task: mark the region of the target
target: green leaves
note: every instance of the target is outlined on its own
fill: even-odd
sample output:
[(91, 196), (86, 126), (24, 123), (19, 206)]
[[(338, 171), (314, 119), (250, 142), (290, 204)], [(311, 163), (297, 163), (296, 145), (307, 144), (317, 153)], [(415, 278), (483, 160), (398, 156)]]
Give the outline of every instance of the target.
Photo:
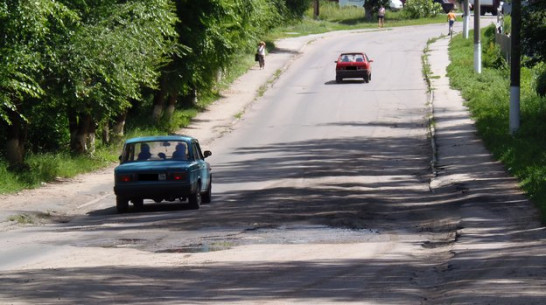
[[(240, 55), (253, 49), (267, 31), (285, 21), (287, 16), (301, 15), (309, 4), (309, 0), (101, 0), (36, 0), (30, 1), (9, 0), (0, 2), (0, 113), (0, 125), (7, 126), (17, 121), (19, 128), (31, 137), (27, 142), (34, 147), (59, 147), (43, 141), (47, 138), (63, 145), (70, 142), (70, 136), (83, 117), (92, 117), (92, 125), (101, 124), (105, 126), (134, 105), (148, 103), (152, 100), (149, 95), (153, 90), (162, 89), (165, 97), (171, 97), (171, 102), (177, 97), (186, 94), (213, 92), (219, 74)], [(41, 130), (52, 131), (52, 138), (40, 136)], [(0, 137), (4, 140), (10, 136), (0, 131)]]
[(443, 12), (442, 8), (440, 4), (431, 0), (407, 0), (404, 7), (403, 13), (410, 18), (416, 18), (435, 17)]
[(47, 0), (38, 0), (34, 1), (7, 1), (0, 4), (0, 56), (0, 97), (0, 123), (12, 124), (8, 117), (8, 112), (15, 112), (21, 117), (25, 117), (25, 100), (31, 98), (37, 98), (43, 95), (44, 91), (41, 86), (42, 75), (45, 65), (44, 60), (49, 57), (55, 48), (48, 43), (55, 40), (51, 38), (56, 34), (54, 30), (60, 25), (64, 25), (68, 21), (72, 21), (76, 16), (72, 14), (61, 4)]

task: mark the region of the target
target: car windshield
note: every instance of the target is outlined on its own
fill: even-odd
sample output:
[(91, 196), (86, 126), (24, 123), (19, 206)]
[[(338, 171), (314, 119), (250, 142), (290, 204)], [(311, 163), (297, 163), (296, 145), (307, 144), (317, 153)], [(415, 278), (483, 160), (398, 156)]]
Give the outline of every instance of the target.
[(189, 156), (189, 152), (187, 143), (182, 141), (150, 141), (146, 142), (127, 143), (125, 146), (120, 160), (122, 164), (126, 162), (147, 161), (179, 160), (188, 160)]
[(344, 54), (342, 55), (341, 56), (341, 62), (363, 62), (364, 60), (364, 58), (362, 54)]

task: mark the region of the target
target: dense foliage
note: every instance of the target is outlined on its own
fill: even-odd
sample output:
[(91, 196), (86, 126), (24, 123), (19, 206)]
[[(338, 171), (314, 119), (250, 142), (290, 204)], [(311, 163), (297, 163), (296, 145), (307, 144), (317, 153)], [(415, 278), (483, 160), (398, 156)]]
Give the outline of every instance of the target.
[(109, 0), (6, 0), (0, 2), (0, 90), (0, 139), (5, 145), (0, 148), (0, 160), (7, 160), (13, 169), (27, 168), (27, 153), (68, 152), (79, 154), (94, 153), (96, 137), (105, 143), (123, 134), (126, 121), (139, 117), (163, 126), (176, 109), (194, 106), (198, 97), (212, 92), (224, 71), (240, 54), (248, 53), (268, 30), (290, 20), (301, 18), (311, 0)]
[(440, 4), (431, 0), (407, 0), (404, 7), (404, 13), (407, 17), (412, 18), (417, 18), (434, 17), (438, 15), (443, 13), (443, 10)]
[(383, 6), (386, 8), (389, 7), (389, 0), (368, 0), (364, 2), (365, 16), (367, 20), (371, 20), (372, 18), (377, 16), (380, 7)]
[(533, 62), (546, 61), (546, 1), (535, 0), (533, 1), (529, 1), (528, 5), (523, 6), (522, 11), (521, 42), (523, 53), (531, 58)]

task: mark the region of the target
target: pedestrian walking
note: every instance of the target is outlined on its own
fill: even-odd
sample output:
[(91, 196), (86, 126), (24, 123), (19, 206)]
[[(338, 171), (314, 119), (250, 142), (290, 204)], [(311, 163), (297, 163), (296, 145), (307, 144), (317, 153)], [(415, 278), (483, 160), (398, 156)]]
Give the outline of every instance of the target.
[(265, 52), (266, 44), (264, 41), (260, 41), (260, 42), (257, 49), (256, 56), (258, 60), (260, 69), (264, 69), (265, 65)]
[(383, 5), (381, 5), (378, 12), (378, 27), (381, 27), (381, 29), (384, 25), (385, 13), (386, 11)]
[(452, 38), (453, 30), (453, 26), (456, 19), (456, 14), (455, 16), (454, 10), (450, 10), (450, 11), (447, 15), (447, 19), (449, 23), (449, 34)]

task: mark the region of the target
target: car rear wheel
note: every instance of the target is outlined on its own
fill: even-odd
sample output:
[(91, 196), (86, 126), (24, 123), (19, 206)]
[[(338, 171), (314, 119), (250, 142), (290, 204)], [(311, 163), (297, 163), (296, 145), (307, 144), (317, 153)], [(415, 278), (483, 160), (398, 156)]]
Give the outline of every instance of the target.
[(205, 203), (210, 203), (211, 201), (211, 196), (212, 182), (212, 178), (209, 182), (206, 192), (202, 194), (202, 202)]
[(118, 196), (116, 198), (116, 204), (117, 212), (119, 213), (123, 213), (128, 211), (128, 199)]
[(200, 185), (198, 185), (195, 192), (189, 195), (189, 205), (191, 209), (199, 209), (202, 201), (201, 193), (200, 192)]

